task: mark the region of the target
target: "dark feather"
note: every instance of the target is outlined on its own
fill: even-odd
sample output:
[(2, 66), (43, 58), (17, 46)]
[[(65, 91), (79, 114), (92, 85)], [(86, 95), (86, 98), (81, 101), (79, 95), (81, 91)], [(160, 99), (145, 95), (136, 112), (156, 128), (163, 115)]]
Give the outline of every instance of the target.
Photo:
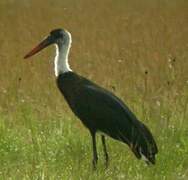
[(64, 96), (70, 106), (72, 110), (76, 115), (90, 131), (96, 132), (98, 131), (102, 132), (115, 139), (123, 142), (129, 145), (129, 146), (136, 156), (137, 158), (141, 158), (143, 154), (151, 163), (155, 164), (155, 154), (158, 152), (156, 144), (152, 135), (148, 128), (141, 122), (140, 122), (130, 110), (120, 99), (110, 92), (100, 87), (94, 83), (72, 72), (62, 74), (57, 77), (57, 84), (60, 90)]

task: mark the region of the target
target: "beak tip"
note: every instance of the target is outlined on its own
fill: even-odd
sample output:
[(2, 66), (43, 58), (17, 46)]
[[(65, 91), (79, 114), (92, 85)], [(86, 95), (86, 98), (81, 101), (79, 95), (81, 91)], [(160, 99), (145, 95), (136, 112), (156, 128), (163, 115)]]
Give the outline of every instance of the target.
[(24, 56), (24, 59), (26, 59), (32, 56), (40, 51), (46, 47), (53, 43), (50, 39), (49, 37), (45, 39), (40, 43), (33, 49), (28, 53)]
[(22, 58), (26, 59), (30, 56), (26, 55)]

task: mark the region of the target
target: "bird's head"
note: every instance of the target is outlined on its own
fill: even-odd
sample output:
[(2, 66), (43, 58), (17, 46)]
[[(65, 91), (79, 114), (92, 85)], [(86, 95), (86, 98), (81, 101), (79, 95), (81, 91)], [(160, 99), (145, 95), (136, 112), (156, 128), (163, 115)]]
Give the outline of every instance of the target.
[(52, 44), (61, 45), (69, 43), (70, 45), (71, 41), (71, 34), (67, 31), (63, 29), (54, 29), (56, 30), (52, 30), (48, 36), (34, 48), (28, 53), (24, 56), (25, 59), (30, 57), (37, 53), (43, 49), (47, 47)]

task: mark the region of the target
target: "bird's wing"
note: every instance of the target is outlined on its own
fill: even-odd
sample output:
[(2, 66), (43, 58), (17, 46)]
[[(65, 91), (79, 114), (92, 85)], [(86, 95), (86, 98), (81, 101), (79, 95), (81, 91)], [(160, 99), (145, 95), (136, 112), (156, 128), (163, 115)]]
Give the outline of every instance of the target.
[(110, 133), (117, 133), (114, 131), (124, 131), (124, 133), (130, 134), (130, 130), (134, 127), (138, 126), (140, 124), (139, 123), (135, 116), (121, 100), (110, 92), (102, 88), (95, 85), (89, 84), (90, 85), (85, 85), (81, 92), (80, 91), (80, 96), (78, 96), (76, 102), (79, 115), (78, 116), (82, 119), (83, 119), (89, 123), (98, 130)]
[(86, 126), (90, 129), (95, 129), (109, 135), (113, 138), (124, 142), (128, 144), (139, 159), (142, 151), (148, 158), (150, 157), (154, 158), (153, 154), (156, 154), (158, 150), (156, 144), (150, 131), (142, 122), (138, 121), (136, 117), (124, 103), (117, 97), (110, 92), (94, 84), (86, 84), (80, 92), (80, 96), (77, 97), (76, 104), (77, 114)]

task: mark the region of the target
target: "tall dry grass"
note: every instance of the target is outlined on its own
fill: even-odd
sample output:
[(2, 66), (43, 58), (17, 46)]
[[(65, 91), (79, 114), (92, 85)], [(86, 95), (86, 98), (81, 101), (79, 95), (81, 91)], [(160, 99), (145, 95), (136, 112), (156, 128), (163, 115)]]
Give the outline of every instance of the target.
[(176, 111), (175, 103), (181, 103), (182, 106), (177, 111), (187, 111), (183, 107), (187, 106), (187, 73), (188, 63), (187, 58), (188, 26), (187, 22), (188, 14), (188, 3), (182, 0), (178, 1), (174, 0), (170, 2), (166, 1), (122, 1), (115, 2), (111, 0), (105, 0), (100, 2), (80, 0), (82, 1), (34, 1), (1, 1), (0, 5), (1, 13), (1, 32), (0, 37), (1, 43), (0, 47), (1, 55), (0, 77), (1, 87), (1, 111), (8, 111), (11, 106), (15, 106), (21, 100), (35, 103), (39, 108), (43, 105), (52, 108), (56, 107), (61, 109), (62, 104), (62, 100), (59, 93), (56, 89), (54, 81), (53, 63), (54, 49), (47, 50), (39, 55), (28, 61), (23, 60), (23, 55), (29, 50), (53, 29), (61, 27), (68, 29), (72, 33), (73, 39), (73, 44), (70, 56), (70, 64), (75, 71), (110, 89), (130, 103), (134, 107), (134, 103), (139, 104), (144, 102), (148, 103), (153, 114), (161, 108), (155, 103), (164, 104), (166, 111)]
[[(179, 129), (187, 131), (188, 127), (187, 119), (188, 115), (188, 50), (188, 2), (185, 0), (141, 0), (122, 0), (116, 1), (110, 0), (96, 1), (78, 0), (80, 1), (68, 0), (51, 0), (43, 1), (33, 0), (31, 1), (1, 0), (0, 5), (0, 59), (1, 63), (0, 70), (0, 114), (7, 120), (5, 123), (9, 128), (16, 127), (18, 128), (30, 126), (24, 119), (30, 111), (34, 113), (38, 122), (45, 123), (51, 119), (62, 117), (66, 119), (74, 117), (58, 91), (54, 82), (55, 81), (53, 66), (54, 48), (52, 47), (45, 50), (38, 55), (29, 60), (23, 60), (23, 56), (35, 45), (54, 28), (64, 27), (72, 33), (73, 41), (70, 57), (70, 63), (73, 70), (112, 91), (126, 102), (142, 121), (144, 121), (149, 126), (159, 142), (161, 149), (165, 147), (160, 141), (160, 132), (170, 128), (173, 132)], [(24, 121), (19, 121), (21, 116)], [(75, 121), (76, 126), (81, 126)]]

